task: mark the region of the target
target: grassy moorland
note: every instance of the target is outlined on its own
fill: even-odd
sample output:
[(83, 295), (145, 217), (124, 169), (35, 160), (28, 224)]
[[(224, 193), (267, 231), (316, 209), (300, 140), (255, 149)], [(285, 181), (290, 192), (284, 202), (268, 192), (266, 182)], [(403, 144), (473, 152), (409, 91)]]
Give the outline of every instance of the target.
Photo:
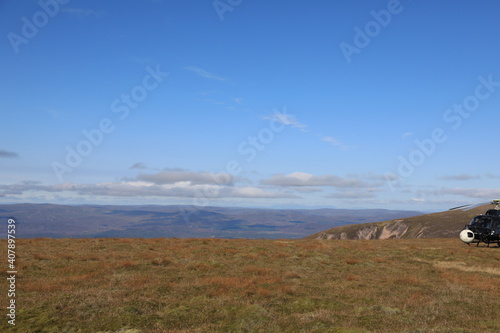
[[(500, 332), (500, 247), (470, 247), (455, 239), (359, 240), (248, 240), (192, 239), (26, 239), (17, 241), (17, 315), (15, 328), (10, 326), (5, 315), (8, 299), (3, 291), (0, 331), (34, 332), (327, 332)], [(5, 292), (7, 285), (6, 279), (2, 279), (1, 286)], [(0, 246), (6, 250), (7, 242), (1, 241)]]

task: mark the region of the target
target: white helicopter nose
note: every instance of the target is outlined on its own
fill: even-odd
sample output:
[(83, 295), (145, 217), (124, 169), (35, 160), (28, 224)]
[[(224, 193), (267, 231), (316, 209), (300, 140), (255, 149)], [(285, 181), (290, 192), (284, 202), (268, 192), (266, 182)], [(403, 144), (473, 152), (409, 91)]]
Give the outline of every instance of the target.
[(465, 243), (471, 243), (474, 239), (474, 233), (470, 230), (465, 229), (460, 232), (460, 239)]

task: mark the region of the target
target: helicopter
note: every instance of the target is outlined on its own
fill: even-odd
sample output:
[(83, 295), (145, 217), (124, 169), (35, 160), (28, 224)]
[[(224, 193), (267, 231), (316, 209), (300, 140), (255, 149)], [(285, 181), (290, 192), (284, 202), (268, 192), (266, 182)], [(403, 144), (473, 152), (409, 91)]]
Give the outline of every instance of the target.
[[(495, 205), (494, 209), (488, 209), (484, 214), (473, 217), (469, 224), (465, 226), (463, 230), (460, 232), (459, 236), (462, 241), (470, 246), (471, 243), (477, 243), (476, 247), (482, 242), (486, 243), (489, 248), (490, 243), (497, 243), (500, 248), (500, 199), (495, 199), (488, 203)], [(453, 208), (451, 210), (461, 209), (462, 210), (468, 210), (481, 205), (488, 204), (483, 202), (482, 204), (470, 205), (466, 205)]]

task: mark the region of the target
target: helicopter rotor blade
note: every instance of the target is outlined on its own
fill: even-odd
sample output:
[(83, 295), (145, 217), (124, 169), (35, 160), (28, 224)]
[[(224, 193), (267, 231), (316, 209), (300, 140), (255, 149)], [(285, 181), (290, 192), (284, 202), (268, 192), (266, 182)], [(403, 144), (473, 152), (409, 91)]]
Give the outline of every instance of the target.
[(465, 204), (467, 205), (463, 205), (455, 207), (449, 209), (449, 211), (460, 210), (462, 210), (470, 206), (470, 204)]
[(459, 206), (449, 209), (449, 211), (459, 210), (463, 211), (467, 211), (475, 208), (481, 206), (495, 203), (492, 201), (488, 202), (485, 202), (473, 204), (468, 204)]
[(484, 203), (479, 203), (471, 205), (471, 206), (464, 209), (463, 210), (463, 211), (467, 211), (477, 207), (489, 204), (491, 204), (491, 202), (482, 202)]

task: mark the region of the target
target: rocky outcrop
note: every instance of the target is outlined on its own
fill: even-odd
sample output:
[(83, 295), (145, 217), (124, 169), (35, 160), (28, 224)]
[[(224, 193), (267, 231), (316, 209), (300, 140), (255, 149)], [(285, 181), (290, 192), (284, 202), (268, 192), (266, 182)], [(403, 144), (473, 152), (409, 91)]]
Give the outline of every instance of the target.
[[(373, 239), (386, 239), (403, 238), (407, 233), (409, 229), (409, 225), (403, 221), (404, 219), (395, 220), (389, 221), (383, 224), (378, 223), (374, 224), (359, 225), (357, 229), (353, 225), (347, 230), (342, 230), (342, 228), (335, 228), (338, 230), (331, 230), (328, 232), (320, 233), (315, 239), (364, 239), (368, 240)], [(423, 230), (421, 230), (411, 238), (422, 238)]]

